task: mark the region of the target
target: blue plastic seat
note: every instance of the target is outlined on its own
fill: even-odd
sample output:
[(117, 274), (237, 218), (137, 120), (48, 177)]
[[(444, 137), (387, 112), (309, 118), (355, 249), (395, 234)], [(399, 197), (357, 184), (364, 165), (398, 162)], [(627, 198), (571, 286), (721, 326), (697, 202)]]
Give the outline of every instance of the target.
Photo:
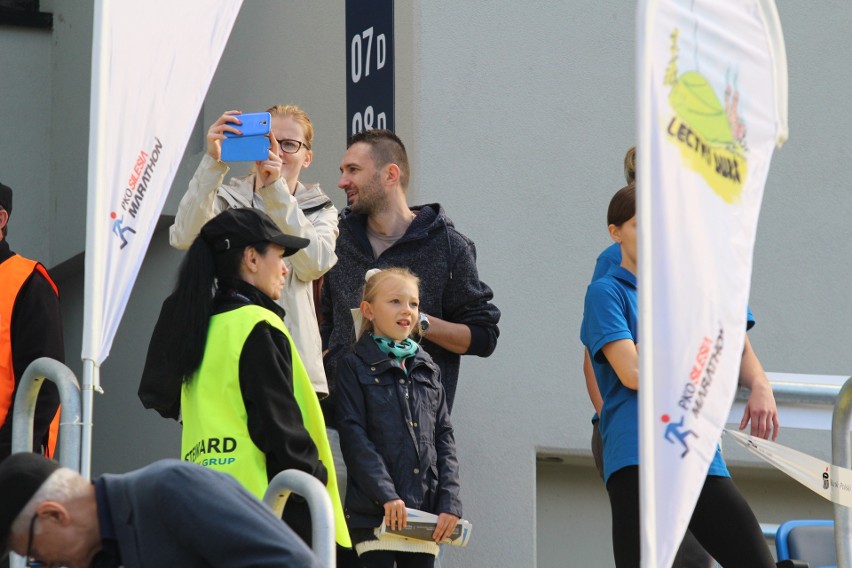
[(776, 533), (776, 545), (777, 557), (779, 561), (789, 559), (806, 561), (814, 568), (821, 567), (836, 567), (836, 556), (833, 520), (790, 520), (781, 524)]

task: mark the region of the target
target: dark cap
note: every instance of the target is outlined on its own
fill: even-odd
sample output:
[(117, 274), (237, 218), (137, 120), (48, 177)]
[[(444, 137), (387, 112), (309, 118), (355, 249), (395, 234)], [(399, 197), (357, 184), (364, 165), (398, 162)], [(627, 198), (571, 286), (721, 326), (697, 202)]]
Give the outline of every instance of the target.
[(26, 452), (19, 452), (11, 455), (0, 463), (0, 513), (0, 561), (6, 556), (11, 525), (26, 505), (51, 474), (61, 467), (58, 463), (38, 454)]
[(11, 188), (1, 183), (0, 184), (0, 206), (7, 211), (9, 215), (11, 215), (12, 209), (12, 203), (13, 193)]
[(288, 256), (307, 246), (310, 240), (283, 233), (269, 216), (260, 210), (248, 208), (226, 210), (215, 217), (203, 226), (200, 233), (206, 242), (211, 245), (216, 252), (223, 252), (228, 250), (241, 249), (248, 245), (263, 242), (270, 242), (285, 248), (284, 256)]

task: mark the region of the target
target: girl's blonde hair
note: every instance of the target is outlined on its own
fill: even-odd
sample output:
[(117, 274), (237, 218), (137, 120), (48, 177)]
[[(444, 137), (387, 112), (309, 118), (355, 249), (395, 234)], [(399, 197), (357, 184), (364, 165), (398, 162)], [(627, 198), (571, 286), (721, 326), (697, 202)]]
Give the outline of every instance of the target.
[[(362, 296), (362, 302), (366, 302), (371, 303), (375, 300), (379, 286), (384, 282), (390, 279), (395, 278), (406, 280), (414, 284), (419, 294), (420, 280), (416, 275), (406, 268), (400, 267), (393, 267), (382, 269), (372, 269), (367, 272), (365, 276), (365, 284)], [(356, 338), (356, 342), (365, 333), (372, 332), (374, 327), (372, 321), (363, 317), (361, 325)], [(412, 333), (419, 333), (419, 320), (412, 329)]]
[[(314, 132), (313, 126), (309, 117), (305, 111), (296, 105), (275, 105), (265, 110), (273, 117), (292, 118), (302, 127), (304, 134), (304, 142), (308, 152), (312, 151)], [(249, 175), (257, 173), (257, 167), (254, 163), (248, 171)]]
[(305, 143), (309, 152), (312, 148), (314, 133), (313, 125), (309, 117), (305, 111), (296, 105), (275, 105), (266, 110), (274, 117), (280, 117), (285, 118), (289, 117), (296, 121), (302, 128), (304, 132)]
[(628, 184), (635, 181), (636, 165), (636, 146), (632, 146), (627, 152), (624, 158), (624, 171), (625, 179)]

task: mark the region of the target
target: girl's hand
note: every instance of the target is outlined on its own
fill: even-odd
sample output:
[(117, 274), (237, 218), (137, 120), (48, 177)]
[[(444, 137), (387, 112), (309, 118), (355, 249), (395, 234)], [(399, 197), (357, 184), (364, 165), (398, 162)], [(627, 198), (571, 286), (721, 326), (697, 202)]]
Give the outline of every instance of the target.
[(281, 177), (281, 172), (283, 163), (279, 153), (279, 146), (271, 131), (269, 135), (270, 141), (270, 148), (267, 160), (256, 162), (257, 173), (260, 183), (260, 187), (267, 187)]
[(221, 142), (225, 137), (224, 132), (229, 132), (240, 135), (241, 131), (236, 127), (242, 124), (238, 117), (241, 111), (237, 110), (231, 110), (224, 113), (209, 129), (207, 135), (207, 152), (215, 161), (221, 161)]
[(456, 527), (460, 517), (447, 513), (440, 513), (436, 524), (436, 528), (432, 536), (436, 543), (439, 543), (450, 537), (453, 531)]
[(384, 504), (385, 516), (385, 524), (392, 529), (397, 530), (405, 528), (407, 524), (407, 513), (404, 501), (400, 499), (396, 499), (387, 502)]

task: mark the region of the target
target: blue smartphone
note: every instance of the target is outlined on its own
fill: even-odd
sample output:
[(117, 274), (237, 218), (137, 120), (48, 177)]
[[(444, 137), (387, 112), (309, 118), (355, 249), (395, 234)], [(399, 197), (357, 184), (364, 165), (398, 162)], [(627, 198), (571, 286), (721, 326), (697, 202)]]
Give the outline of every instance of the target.
[(250, 113), (235, 115), (242, 123), (240, 126), (232, 123), (228, 123), (243, 132), (241, 136), (227, 131), (223, 134), (228, 138), (233, 138), (253, 136), (265, 136), (270, 132), (271, 124), (271, 115), (267, 112), (259, 112), (257, 113)]
[(267, 159), (270, 148), (270, 141), (268, 137), (264, 135), (262, 136), (242, 136), (230, 137), (223, 140), (221, 145), (222, 149), (221, 160), (227, 162), (250, 161), (261, 161)]

